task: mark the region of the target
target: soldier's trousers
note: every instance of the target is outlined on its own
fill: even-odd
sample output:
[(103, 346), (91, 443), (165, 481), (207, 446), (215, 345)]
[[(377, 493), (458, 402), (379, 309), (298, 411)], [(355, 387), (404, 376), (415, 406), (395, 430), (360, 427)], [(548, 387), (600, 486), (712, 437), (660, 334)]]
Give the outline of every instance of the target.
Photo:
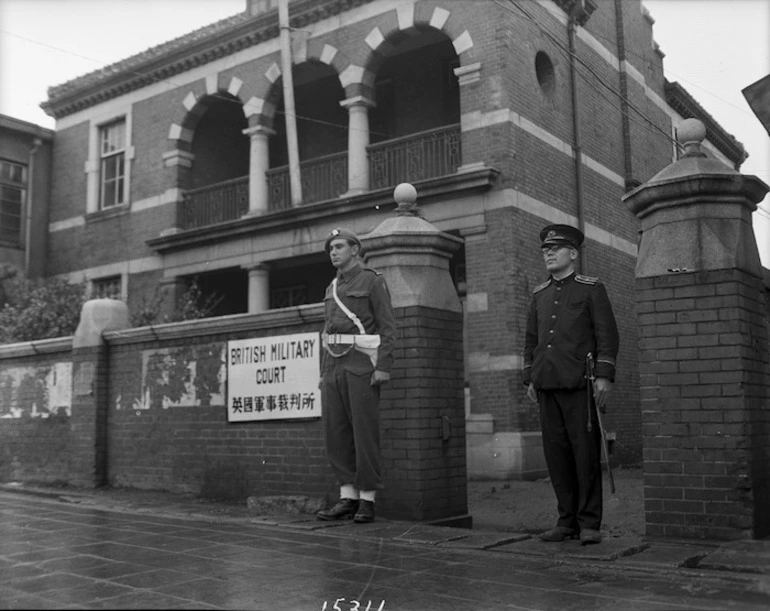
[(328, 458), (340, 485), (351, 484), (358, 490), (381, 490), (379, 418), (379, 387), (370, 386), (372, 370), (361, 372), (356, 368), (355, 372), (348, 370), (345, 366), (349, 358), (356, 358), (364, 355), (353, 355), (333, 360), (321, 380), (324, 431)]
[(587, 405), (587, 389), (571, 391), (539, 391), (540, 415), (544, 452), (553, 488), (557, 498), (559, 516), (557, 525), (575, 529), (592, 529), (599, 530), (601, 526), (603, 505), (601, 467), (601, 438), (595, 410), (592, 405), (592, 432), (587, 431), (588, 410)]

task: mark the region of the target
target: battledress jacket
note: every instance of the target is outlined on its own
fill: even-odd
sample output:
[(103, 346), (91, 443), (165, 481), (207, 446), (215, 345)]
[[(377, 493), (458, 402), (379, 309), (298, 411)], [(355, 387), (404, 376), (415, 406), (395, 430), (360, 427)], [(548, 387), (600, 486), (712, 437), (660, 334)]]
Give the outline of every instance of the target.
[[(375, 270), (357, 263), (353, 268), (345, 272), (337, 272), (337, 296), (360, 320), (367, 334), (378, 334), (382, 337), (377, 356), (377, 370), (390, 374), (393, 362), (393, 352), (396, 340), (396, 324), (392, 309), (391, 298), (384, 277)], [(358, 334), (359, 330), (354, 323), (340, 308), (335, 301), (331, 283), (326, 290), (324, 299), (325, 313), (324, 332), (328, 334)], [(359, 373), (372, 370), (371, 362), (365, 354), (355, 351), (344, 361), (346, 369)], [(326, 372), (333, 364), (334, 358), (324, 351), (322, 362), (322, 372)]]
[(586, 387), (585, 371), (587, 353), (594, 355), (596, 378), (602, 377), (614, 382), (619, 339), (615, 318), (604, 286), (597, 278), (573, 274), (561, 280), (551, 279), (535, 288), (528, 315), (525, 340), (523, 379), (525, 386), (532, 382), (538, 390), (568, 390)]

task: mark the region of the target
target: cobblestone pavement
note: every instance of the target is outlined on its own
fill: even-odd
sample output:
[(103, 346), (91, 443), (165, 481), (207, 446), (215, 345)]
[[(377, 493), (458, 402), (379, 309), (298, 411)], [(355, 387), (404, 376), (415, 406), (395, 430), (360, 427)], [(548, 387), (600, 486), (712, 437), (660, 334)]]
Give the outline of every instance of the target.
[(345, 610), (588, 609), (765, 609), (770, 608), (770, 542), (745, 541), (727, 545), (649, 542), (637, 537), (612, 537), (600, 545), (582, 547), (575, 541), (547, 545), (525, 533), (457, 529), (383, 520), (368, 525), (324, 523), (305, 515), (255, 515), (241, 506), (198, 502), (194, 499), (126, 491), (78, 493), (39, 490), (23, 493), (1, 486), (0, 501), (0, 609), (97, 609), (144, 608), (304, 610)]

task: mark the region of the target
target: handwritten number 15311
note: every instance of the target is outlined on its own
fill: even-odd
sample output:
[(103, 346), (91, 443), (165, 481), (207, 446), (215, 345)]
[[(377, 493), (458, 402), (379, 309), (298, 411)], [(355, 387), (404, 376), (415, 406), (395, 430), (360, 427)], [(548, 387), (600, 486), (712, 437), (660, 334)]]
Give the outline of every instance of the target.
[(378, 607), (373, 607), (373, 601), (367, 601), (365, 608), (360, 601), (353, 599), (347, 600), (344, 598), (337, 598), (331, 607), (328, 601), (323, 601), (322, 611), (383, 611), (386, 602), (383, 600)]

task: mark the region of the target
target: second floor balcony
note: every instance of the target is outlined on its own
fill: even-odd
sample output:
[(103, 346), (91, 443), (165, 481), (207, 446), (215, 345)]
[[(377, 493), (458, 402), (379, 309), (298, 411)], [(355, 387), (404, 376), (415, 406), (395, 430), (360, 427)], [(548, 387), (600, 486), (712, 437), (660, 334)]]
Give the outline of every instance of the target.
[[(402, 182), (418, 183), (423, 180), (455, 174), (462, 163), (460, 124), (453, 124), (374, 144), (367, 147), (369, 179), (369, 190), (376, 190), (395, 186)], [(249, 176), (244, 176), (185, 192), (180, 211), (180, 229), (187, 230), (204, 227), (240, 218), (249, 211)], [(348, 192), (348, 153), (344, 152), (311, 159), (299, 164), (302, 189), (302, 205), (335, 199)], [(274, 212), (291, 208), (290, 178), (288, 165), (266, 171), (267, 191), (267, 212)]]

